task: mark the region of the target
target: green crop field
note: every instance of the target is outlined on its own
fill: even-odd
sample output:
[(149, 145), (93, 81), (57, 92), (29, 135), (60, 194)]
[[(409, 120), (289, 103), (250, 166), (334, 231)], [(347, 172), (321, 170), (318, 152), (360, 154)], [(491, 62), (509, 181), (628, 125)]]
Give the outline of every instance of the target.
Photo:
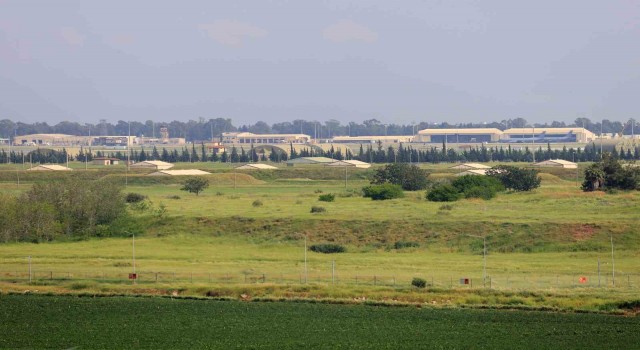
[(513, 311), (453, 309), (423, 309), (412, 307), (388, 307), (361, 305), (336, 305), (316, 303), (264, 303), (204, 300), (187, 300), (162, 298), (27, 296), (0, 295), (0, 348), (112, 348), (116, 349), (139, 348), (169, 349), (188, 348), (213, 348), (292, 349), (311, 348), (390, 349), (413, 348), (521, 349), (528, 348), (596, 349), (601, 348), (616, 349), (635, 348), (640, 342), (640, 319), (596, 314), (571, 314)]

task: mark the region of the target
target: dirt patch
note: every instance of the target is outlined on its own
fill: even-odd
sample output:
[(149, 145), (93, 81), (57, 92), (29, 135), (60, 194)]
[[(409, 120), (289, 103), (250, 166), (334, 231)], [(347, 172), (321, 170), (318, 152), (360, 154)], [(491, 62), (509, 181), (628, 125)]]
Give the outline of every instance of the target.
[(585, 224), (581, 225), (575, 225), (575, 226), (571, 228), (571, 233), (573, 238), (577, 241), (581, 241), (589, 239), (594, 235), (596, 234), (597, 227), (596, 225), (588, 224)]

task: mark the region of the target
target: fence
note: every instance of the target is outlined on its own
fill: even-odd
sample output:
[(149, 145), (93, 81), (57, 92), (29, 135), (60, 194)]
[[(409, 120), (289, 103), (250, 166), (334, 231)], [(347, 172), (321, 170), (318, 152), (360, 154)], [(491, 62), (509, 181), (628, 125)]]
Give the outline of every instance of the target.
[[(173, 272), (139, 271), (134, 278), (136, 284), (183, 283), (216, 284), (271, 284), (282, 285), (307, 284), (367, 286), (404, 287), (410, 286), (413, 277), (425, 278), (428, 286), (439, 288), (487, 288), (503, 290), (516, 289), (541, 290), (546, 289), (599, 288), (640, 289), (640, 274), (616, 273), (615, 281), (611, 275), (576, 275), (570, 274), (543, 275), (527, 274), (489, 276), (485, 278), (471, 274), (451, 274), (441, 273), (431, 276), (418, 275), (409, 277), (405, 274), (400, 275), (342, 274), (337, 273), (323, 274), (283, 273), (241, 273)], [(40, 270), (26, 271), (0, 271), (0, 281), (13, 283), (50, 284), (57, 282), (74, 281), (89, 281), (120, 284), (133, 283), (132, 275), (128, 272), (100, 271), (62, 271), (58, 270), (44, 271)]]

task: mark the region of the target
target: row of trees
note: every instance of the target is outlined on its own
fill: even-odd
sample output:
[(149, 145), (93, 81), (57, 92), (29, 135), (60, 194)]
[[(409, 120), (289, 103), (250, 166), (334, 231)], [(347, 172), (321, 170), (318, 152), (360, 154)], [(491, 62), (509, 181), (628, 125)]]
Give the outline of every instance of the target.
[[(248, 149), (235, 147), (220, 154), (209, 153), (203, 144), (169, 150), (165, 148), (158, 150), (155, 146), (151, 149), (132, 150), (128, 157), (133, 161), (160, 160), (173, 163), (178, 162), (220, 162), (241, 163), (270, 161), (281, 162), (300, 157), (323, 156), (338, 160), (353, 159), (371, 163), (429, 163), (452, 162), (529, 162), (553, 159), (561, 159), (578, 162), (589, 162), (601, 160), (600, 148), (593, 144), (584, 149), (578, 148), (551, 149), (550, 144), (545, 148), (540, 147), (533, 152), (527, 147), (514, 149), (511, 145), (490, 147), (485, 146), (459, 151), (444, 147), (431, 147), (427, 149), (418, 149), (400, 144), (398, 148), (389, 147), (385, 150), (379, 142), (377, 147), (360, 145), (358, 152), (354, 154), (348, 147), (344, 153), (341, 148), (332, 147), (326, 151), (316, 148), (307, 148), (297, 151), (291, 146), (289, 154), (273, 147), (270, 151), (262, 148), (258, 150), (251, 145)], [(69, 160), (90, 161), (95, 157), (112, 157), (124, 160), (128, 159), (126, 151), (107, 152), (103, 151), (92, 152), (81, 148), (77, 156), (68, 155), (65, 149), (60, 151), (40, 149), (28, 153), (0, 150), (0, 163), (63, 163)], [(625, 149), (613, 149), (610, 155), (613, 159), (628, 160), (640, 160), (640, 147)]]
[(18, 135), (42, 133), (57, 133), (75, 135), (114, 135), (159, 136), (160, 127), (168, 127), (169, 137), (182, 137), (190, 141), (217, 140), (223, 132), (243, 131), (260, 134), (269, 133), (300, 133), (310, 135), (316, 138), (330, 138), (336, 136), (404, 135), (414, 135), (418, 130), (433, 128), (495, 128), (503, 130), (510, 128), (533, 127), (583, 127), (597, 134), (604, 133), (621, 133), (629, 135), (635, 130), (639, 130), (640, 123), (631, 119), (624, 122), (608, 120), (592, 121), (588, 118), (578, 118), (572, 123), (557, 121), (549, 123), (530, 123), (522, 118), (505, 119), (486, 123), (464, 123), (454, 124), (446, 122), (438, 123), (424, 121), (408, 124), (383, 123), (376, 119), (366, 120), (360, 123), (352, 122), (344, 124), (334, 119), (322, 122), (297, 119), (290, 122), (282, 122), (271, 124), (261, 121), (252, 124), (235, 126), (230, 118), (204, 118), (200, 117), (196, 120), (163, 122), (148, 120), (144, 122), (133, 121), (129, 122), (121, 120), (114, 124), (105, 121), (95, 124), (64, 121), (51, 126), (45, 122), (27, 123), (17, 122), (7, 119), (0, 120), (0, 138), (8, 138)]

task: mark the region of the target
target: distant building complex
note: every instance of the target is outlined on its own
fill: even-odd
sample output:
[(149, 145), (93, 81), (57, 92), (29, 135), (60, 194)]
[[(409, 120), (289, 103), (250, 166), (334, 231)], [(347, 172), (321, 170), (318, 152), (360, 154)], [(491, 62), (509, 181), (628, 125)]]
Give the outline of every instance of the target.
[(303, 134), (255, 134), (247, 132), (228, 132), (222, 134), (222, 142), (225, 143), (256, 144), (268, 144), (287, 143), (300, 144), (309, 143), (311, 140), (311, 136)]

